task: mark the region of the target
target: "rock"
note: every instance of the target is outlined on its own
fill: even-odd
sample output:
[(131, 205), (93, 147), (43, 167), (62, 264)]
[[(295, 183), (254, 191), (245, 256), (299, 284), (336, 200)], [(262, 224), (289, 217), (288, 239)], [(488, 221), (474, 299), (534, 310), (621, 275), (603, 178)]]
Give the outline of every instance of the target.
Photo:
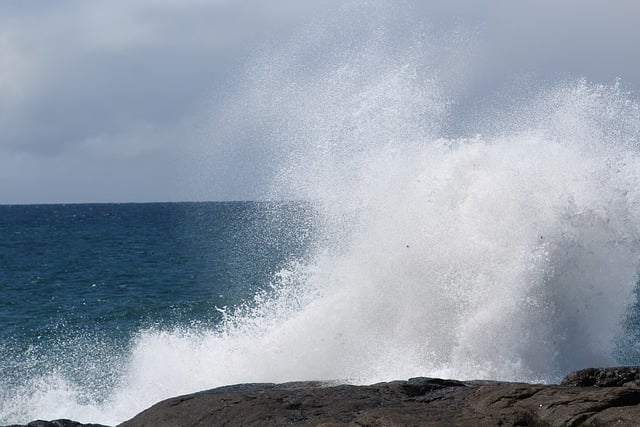
[(612, 368), (600, 370), (599, 378), (605, 378), (610, 387), (575, 386), (584, 382), (569, 375), (562, 385), (544, 385), (481, 381), (466, 382), (428, 378), (421, 378), (362, 386), (340, 385), (317, 382), (303, 382), (279, 384), (250, 384), (220, 388), (163, 401), (126, 422), (120, 427), (232, 425), (390, 426), (395, 425), (462, 426), (565, 426), (596, 425), (637, 426), (640, 419), (640, 389), (630, 380), (633, 369)]
[[(126, 427), (170, 426), (175, 427), (228, 425), (233, 426), (281, 426), (288, 425), (336, 427), (341, 426), (577, 426), (640, 426), (640, 367), (620, 367), (616, 368), (588, 369), (569, 374), (560, 385), (529, 384), (488, 381), (461, 381), (430, 378), (414, 378), (407, 381), (395, 381), (364, 386), (359, 386), (322, 382), (295, 382), (280, 384), (246, 384), (227, 386), (162, 401), (120, 425)], [(37, 421), (27, 425), (31, 427), (99, 427), (95, 425), (75, 423), (67, 419), (48, 422)]]
[(561, 385), (578, 386), (614, 387), (623, 386), (640, 386), (640, 366), (630, 366), (628, 367), (596, 368), (591, 368), (573, 372), (566, 376)]
[(94, 424), (84, 424), (74, 421), (66, 419), (57, 419), (59, 420), (47, 421), (39, 420), (33, 421), (28, 424), (24, 426), (15, 425), (10, 427), (109, 427), (104, 425)]
[[(279, 384), (252, 384), (239, 387), (227, 387), (223, 390), (217, 389), (167, 400), (158, 404), (121, 425), (125, 427), (169, 425), (179, 426), (214, 425), (350, 425), (388, 425), (392, 423), (407, 425), (423, 423), (425, 419), (438, 420), (443, 423), (458, 417), (459, 409), (450, 395), (460, 396), (472, 391), (461, 382), (424, 378), (419, 378), (406, 381), (398, 381), (367, 386), (336, 385), (314, 382), (307, 383), (303, 382)], [(427, 410), (417, 412), (416, 406)]]
[[(638, 425), (639, 416), (640, 389), (633, 387), (614, 387), (605, 389), (592, 387), (548, 386), (504, 384), (500, 386), (481, 386), (470, 399), (470, 403), (480, 414), (490, 414), (499, 418), (503, 425), (583, 426), (600, 425)], [(604, 411), (617, 407), (620, 410), (607, 413)]]

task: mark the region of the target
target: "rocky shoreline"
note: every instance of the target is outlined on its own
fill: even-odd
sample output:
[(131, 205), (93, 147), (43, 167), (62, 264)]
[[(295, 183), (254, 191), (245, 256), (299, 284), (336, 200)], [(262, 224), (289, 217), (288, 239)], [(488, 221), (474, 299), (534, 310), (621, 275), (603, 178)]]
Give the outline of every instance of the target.
[[(396, 381), (364, 386), (358, 386), (320, 382), (296, 382), (280, 384), (246, 384), (227, 386), (162, 401), (120, 425), (126, 427), (169, 426), (173, 427), (210, 426), (279, 426), (290, 425), (313, 426), (579, 426), (640, 426), (640, 367), (619, 367), (615, 368), (587, 369), (569, 374), (559, 385), (548, 385), (485, 381), (461, 381), (432, 378), (415, 378), (405, 381)], [(68, 420), (30, 422), (28, 427), (103, 427), (96, 424), (83, 424)]]

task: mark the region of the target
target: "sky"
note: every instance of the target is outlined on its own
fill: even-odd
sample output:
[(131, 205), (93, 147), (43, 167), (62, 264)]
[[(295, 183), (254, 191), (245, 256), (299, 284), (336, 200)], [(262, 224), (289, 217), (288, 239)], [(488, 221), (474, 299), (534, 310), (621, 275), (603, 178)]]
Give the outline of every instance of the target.
[[(640, 91), (640, 56), (638, 52), (640, 3), (634, 0), (592, 1), (399, 1), (195, 0), (4, 0), (0, 2), (0, 204), (175, 201), (192, 200), (241, 200), (261, 198), (276, 167), (274, 151), (265, 150), (273, 136), (251, 133), (243, 140), (225, 128), (225, 111), (242, 92), (248, 70), (273, 52), (301, 45), (306, 48), (303, 61), (310, 74), (326, 57), (327, 44), (343, 43), (342, 34), (367, 38), (384, 26), (391, 33), (431, 34), (436, 38), (456, 37), (465, 39), (464, 96), (466, 100), (490, 97), (515, 81), (525, 80), (546, 83), (569, 78), (584, 78), (589, 82), (610, 84), (618, 79), (635, 99)], [(323, 31), (336, 33), (334, 37), (319, 36)], [(394, 42), (398, 47), (406, 38), (398, 37)]]

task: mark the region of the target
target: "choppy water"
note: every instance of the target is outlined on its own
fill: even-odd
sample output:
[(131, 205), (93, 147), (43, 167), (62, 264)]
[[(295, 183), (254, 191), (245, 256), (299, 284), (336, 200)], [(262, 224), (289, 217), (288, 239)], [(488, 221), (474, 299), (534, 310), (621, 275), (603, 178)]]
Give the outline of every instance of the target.
[(639, 362), (637, 288), (640, 253), (640, 105), (619, 81), (604, 86), (579, 79), (535, 85), (489, 106), (463, 99), (464, 59), (469, 46), (459, 46), (461, 37), (432, 37), (407, 25), (400, 32), (386, 31), (379, 15), (353, 26), (327, 23), (286, 45), (263, 50), (246, 69), (236, 92), (215, 116), (214, 152), (227, 153), (250, 142), (270, 166), (270, 191), (263, 197), (275, 200), (304, 200), (304, 204), (213, 204), (2, 207), (2, 218), (2, 364), (0, 418), (4, 423), (62, 417), (105, 423), (120, 422), (162, 398), (230, 383), (332, 378), (361, 384), (420, 375), (553, 382), (575, 368)]
[(301, 203), (280, 204), (247, 202), (223, 203), (180, 203), (0, 206), (0, 358), (0, 421), (6, 423), (53, 416), (82, 416), (82, 406), (108, 399), (127, 374), (130, 358), (138, 340), (154, 331), (169, 330), (193, 333), (215, 329), (226, 307), (237, 305), (268, 285), (276, 272), (304, 253), (309, 243), (309, 209)]

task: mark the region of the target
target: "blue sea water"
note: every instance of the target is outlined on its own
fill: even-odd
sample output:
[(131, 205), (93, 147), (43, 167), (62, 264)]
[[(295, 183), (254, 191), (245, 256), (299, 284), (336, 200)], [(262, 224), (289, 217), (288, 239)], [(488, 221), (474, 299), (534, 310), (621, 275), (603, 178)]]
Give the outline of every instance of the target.
[[(180, 203), (0, 206), (2, 241), (0, 248), (0, 284), (3, 298), (0, 302), (1, 337), (5, 343), (10, 338), (26, 346), (57, 338), (62, 334), (89, 329), (117, 339), (126, 339), (143, 326), (175, 326), (193, 321), (214, 325), (220, 314), (214, 308), (238, 303), (265, 285), (286, 260), (301, 255), (308, 243), (304, 238), (309, 235), (302, 222), (300, 205), (280, 205), (252, 202), (229, 202), (225, 203)], [(275, 224), (272, 218), (282, 218), (282, 224)]]
[[(497, 288), (484, 307), (469, 307), (456, 277), (436, 271), (428, 249), (416, 241), (393, 249), (365, 231), (367, 245), (350, 254), (331, 243), (319, 249), (317, 209), (311, 203), (212, 202), (198, 203), (100, 204), (0, 206), (1, 251), (0, 256), (0, 423), (26, 422), (31, 419), (64, 417), (115, 424), (161, 398), (232, 382), (325, 378), (359, 383), (421, 374), (471, 378), (497, 378), (554, 381), (569, 367), (583, 367), (592, 364), (637, 363), (638, 309), (635, 303), (628, 304), (621, 335), (602, 340), (595, 335), (609, 310), (604, 290), (616, 291), (606, 283), (592, 296), (576, 282), (566, 284), (560, 271), (532, 293), (522, 283), (511, 286), (515, 294), (503, 298), (507, 288)], [(505, 321), (518, 325), (540, 315), (557, 317), (537, 325), (555, 337), (553, 343), (535, 336), (536, 325), (527, 324), (505, 343), (500, 342)], [(458, 345), (473, 345), (476, 352), (496, 349), (507, 354), (460, 359), (447, 343), (432, 339), (469, 340)], [(469, 317), (495, 316), (484, 324), (496, 329), (484, 337), (455, 318), (462, 308)], [(593, 258), (576, 247), (589, 240), (563, 242), (570, 263), (581, 264), (580, 257)], [(532, 301), (518, 307), (519, 312), (509, 312), (508, 300), (519, 299), (522, 285)], [(544, 307), (549, 287), (563, 288), (566, 295), (557, 294), (554, 307)], [(550, 346), (536, 354), (518, 352), (518, 346)], [(561, 324), (565, 317), (559, 310), (575, 310), (568, 318), (579, 325)], [(426, 258), (419, 260), (407, 254), (417, 246)], [(448, 259), (465, 275), (470, 271), (456, 259)], [(581, 278), (580, 271), (566, 265), (572, 279)], [(556, 362), (556, 367), (538, 366), (538, 359)], [(581, 344), (586, 357), (566, 348)], [(388, 259), (403, 269), (389, 272)], [(611, 256), (611, 248), (600, 248), (603, 257)], [(504, 368), (505, 359), (519, 364)], [(578, 311), (591, 308), (586, 318)], [(469, 279), (482, 285), (483, 277)], [(339, 254), (327, 254), (327, 246)], [(398, 254), (408, 259), (399, 264)], [(501, 268), (504, 259), (491, 267)], [(593, 233), (591, 222), (585, 230)]]
[[(578, 79), (531, 87), (465, 106), (466, 48), (456, 36), (449, 43), (402, 25), (406, 33), (390, 34), (376, 18), (352, 26), (347, 13), (344, 20), (285, 44), (260, 51), (215, 119), (214, 153), (237, 163), (250, 143), (253, 163), (265, 166), (257, 174), (266, 178), (264, 200), (301, 200), (305, 203), (210, 203), (0, 206), (0, 423), (22, 423), (34, 419), (67, 418), (115, 425), (164, 398), (232, 383), (324, 379), (356, 384), (421, 376), (549, 382), (559, 381), (567, 372), (585, 367), (640, 363), (638, 285), (640, 266), (640, 103), (618, 83), (603, 86)], [(314, 52), (313, 69), (304, 61)]]
[(0, 206), (0, 397), (0, 423), (14, 421), (20, 409), (5, 406), (18, 390), (35, 378), (45, 378), (53, 372), (88, 390), (85, 399), (102, 400), (119, 380), (119, 375), (134, 338), (142, 329), (215, 328), (225, 307), (238, 305), (269, 285), (274, 274), (293, 259), (302, 256), (308, 246), (311, 233), (308, 207), (301, 203), (231, 202), (194, 203), (15, 205)]

